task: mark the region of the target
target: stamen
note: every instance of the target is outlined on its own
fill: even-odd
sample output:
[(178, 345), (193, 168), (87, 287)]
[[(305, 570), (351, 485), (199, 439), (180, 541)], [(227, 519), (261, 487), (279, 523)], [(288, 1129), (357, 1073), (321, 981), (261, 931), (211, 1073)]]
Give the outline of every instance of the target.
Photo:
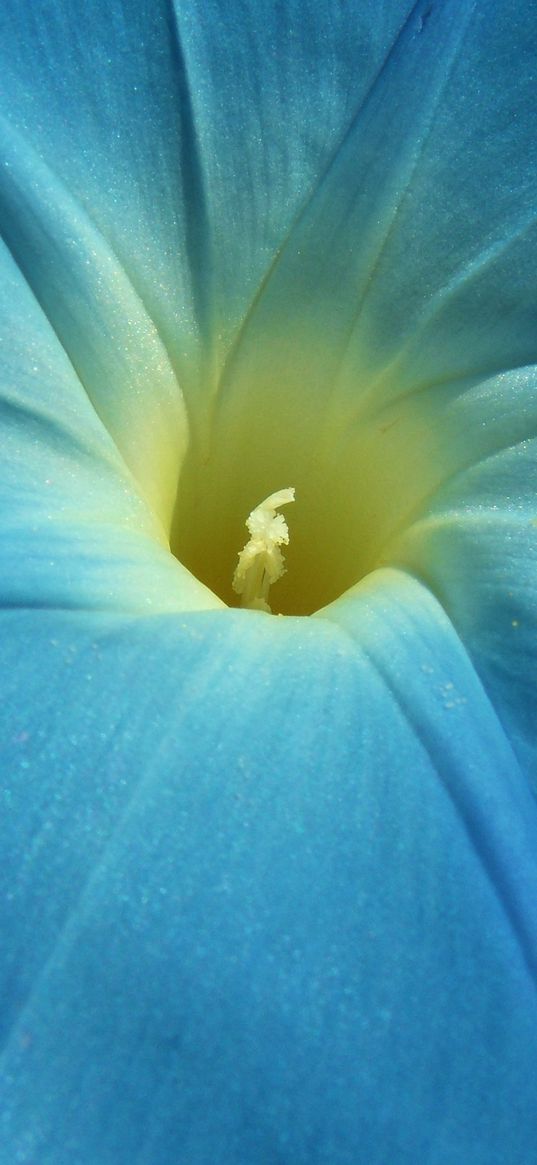
[(248, 609), (265, 611), (271, 613), (268, 599), (269, 587), (285, 573), (284, 559), (280, 546), (289, 544), (289, 534), (287, 525), (283, 516), (276, 513), (277, 509), (295, 500), (295, 488), (287, 488), (272, 494), (251, 512), (246, 522), (250, 537), (239, 556), (232, 584), (234, 591), (241, 596), (241, 606)]

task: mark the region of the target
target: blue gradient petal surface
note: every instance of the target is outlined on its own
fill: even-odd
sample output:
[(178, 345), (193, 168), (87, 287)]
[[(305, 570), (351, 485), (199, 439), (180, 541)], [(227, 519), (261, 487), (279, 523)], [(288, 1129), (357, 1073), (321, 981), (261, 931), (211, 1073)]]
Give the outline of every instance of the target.
[[(388, 573), (345, 604), (337, 622), (322, 618), (272, 621), (252, 613), (213, 613), (142, 620), (44, 615), (37, 632), (32, 615), (12, 613), (12, 641), (29, 636), (25, 662), (12, 653), (13, 737), (1, 759), (18, 779), (3, 819), (6, 891), (2, 895), (10, 940), (5, 1010), (3, 1160), (135, 1162), (372, 1161), (498, 1162), (530, 1160), (535, 1129), (534, 1077), (537, 1018), (535, 994), (536, 811), (517, 763), (446, 617), (420, 585)], [(23, 712), (17, 694), (22, 675), (29, 684), (29, 704)]]
[[(0, 883), (0, 1165), (462, 1165), (529, 1165), (537, 1138), (537, 812), (535, 802), (536, 526), (535, 405), (535, 14), (532, 3), (474, 2), (194, 2), (5, 0), (0, 15), (2, 58), (0, 252), (0, 656)], [(309, 618), (229, 610), (210, 571), (189, 572), (210, 546), (230, 577), (247, 508), (273, 489), (296, 483), (297, 516), (283, 596), (299, 561), (314, 597)]]

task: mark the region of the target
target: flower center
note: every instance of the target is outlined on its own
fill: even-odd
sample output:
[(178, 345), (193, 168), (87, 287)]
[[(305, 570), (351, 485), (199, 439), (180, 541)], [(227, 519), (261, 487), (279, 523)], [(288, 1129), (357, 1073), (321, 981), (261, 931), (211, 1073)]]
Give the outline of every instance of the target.
[[(404, 536), (445, 469), (443, 448), (436, 417), (429, 413), (423, 393), (398, 395), (392, 384), (351, 387), (352, 391), (321, 391), (295, 374), (284, 383), (265, 367), (263, 375), (257, 367), (256, 392), (251, 391), (252, 380), (235, 376), (232, 384), (222, 386), (203, 418), (194, 414), (189, 447), (182, 469), (171, 536), (172, 553), (198, 578), (230, 606), (252, 605), (262, 609), (268, 594), (267, 545), (264, 564), (259, 545), (245, 544), (244, 522), (264, 497), (271, 503), (274, 490), (290, 481), (296, 488), (296, 504), (289, 513), (289, 544), (285, 552), (285, 571), (271, 590), (269, 606), (275, 614), (307, 615), (327, 605), (379, 566), (404, 564)], [(272, 545), (272, 566), (278, 561), (278, 540)], [(248, 568), (241, 582), (240, 575), (245, 562)]]

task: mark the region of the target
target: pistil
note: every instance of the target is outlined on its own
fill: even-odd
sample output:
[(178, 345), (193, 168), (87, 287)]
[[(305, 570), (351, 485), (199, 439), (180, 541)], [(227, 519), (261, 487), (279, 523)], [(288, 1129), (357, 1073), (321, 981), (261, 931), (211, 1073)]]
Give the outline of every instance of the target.
[(275, 511), (295, 500), (295, 488), (287, 488), (272, 494), (253, 510), (245, 521), (250, 537), (240, 553), (232, 584), (234, 591), (241, 596), (241, 607), (271, 613), (268, 597), (270, 587), (285, 573), (285, 564), (281, 546), (289, 544), (289, 534), (287, 524), (284, 517)]

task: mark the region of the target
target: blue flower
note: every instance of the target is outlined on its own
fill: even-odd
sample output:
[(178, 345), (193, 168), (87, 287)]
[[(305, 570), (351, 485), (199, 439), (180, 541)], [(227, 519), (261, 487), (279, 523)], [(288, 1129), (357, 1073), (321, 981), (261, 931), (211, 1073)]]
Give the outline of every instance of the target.
[[(536, 586), (537, 502), (535, 13), (529, 1), (493, 0), (267, 0), (2, 0), (0, 20), (2, 55), (0, 501), (2, 1031), (0, 1165), (528, 1165), (535, 1155), (537, 1038)], [(297, 495), (272, 537), (272, 610), (241, 610), (232, 584), (249, 514), (267, 497), (291, 487)]]

